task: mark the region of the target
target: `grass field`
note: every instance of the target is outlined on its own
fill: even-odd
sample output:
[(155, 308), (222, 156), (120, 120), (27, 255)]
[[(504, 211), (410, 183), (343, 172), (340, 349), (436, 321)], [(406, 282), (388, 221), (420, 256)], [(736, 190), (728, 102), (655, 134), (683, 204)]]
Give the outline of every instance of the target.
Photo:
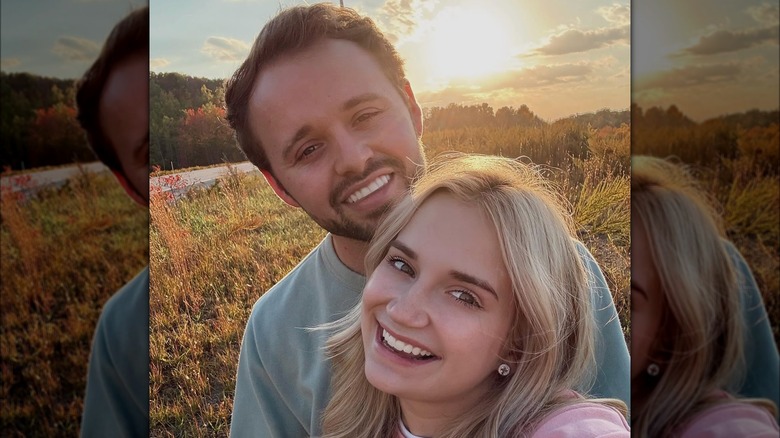
[(0, 228), (2, 259), (2, 285), (0, 294), (2, 395), (1, 425), (2, 435), (11, 437), (56, 436), (77, 436), (81, 414), (91, 340), (102, 305), (116, 290), (138, 273), (148, 260), (148, 212), (129, 199), (110, 173), (85, 173), (72, 179), (63, 188), (43, 190), (29, 200), (22, 200), (4, 189), (2, 197), (2, 221)]
[[(254, 302), (299, 262), (326, 234), (300, 210), (291, 208), (279, 201), (259, 174), (233, 175), (211, 188), (195, 191), (173, 204), (161, 192), (152, 197), (151, 208), (150, 252), (151, 274), (150, 332), (152, 436), (227, 436), (235, 386), (235, 373), (243, 330)], [(430, 132), (423, 138), (429, 157), (448, 150), (475, 151), (514, 157), (542, 165), (550, 179), (567, 195), (580, 238), (593, 253), (604, 272), (613, 295), (627, 342), (630, 338), (630, 239), (629, 126), (596, 129), (565, 123), (531, 129), (506, 129), (470, 128)], [(746, 155), (697, 166), (698, 178), (721, 207), (727, 233), (751, 265), (762, 292), (777, 337), (780, 290), (778, 244), (778, 193), (780, 189), (777, 173), (766, 172), (766, 165)]]
[[(212, 188), (196, 191), (173, 204), (160, 192), (152, 196), (150, 239), (151, 296), (150, 308), (151, 410), (152, 436), (224, 436), (228, 435), (238, 356), (244, 328), (252, 306), (261, 295), (301, 260), (326, 234), (301, 211), (289, 207), (276, 198), (260, 175), (232, 175)], [(434, 132), (423, 137), (429, 156), (445, 150), (475, 150), (515, 157), (526, 156), (545, 167), (550, 178), (568, 195), (581, 238), (599, 261), (606, 275), (628, 338), (629, 334), (629, 182), (627, 173), (629, 158), (629, 130), (627, 126), (596, 131), (582, 126), (554, 126), (541, 128), (501, 131), (478, 129)], [(575, 158), (568, 152), (552, 145), (573, 141), (569, 150), (578, 151), (585, 141), (592, 153)]]

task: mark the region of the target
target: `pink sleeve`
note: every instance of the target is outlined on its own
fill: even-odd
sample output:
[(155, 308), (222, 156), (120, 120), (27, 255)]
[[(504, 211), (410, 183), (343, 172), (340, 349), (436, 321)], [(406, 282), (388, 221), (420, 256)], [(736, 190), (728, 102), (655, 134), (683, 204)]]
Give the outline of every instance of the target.
[(594, 438), (598, 437), (609, 438), (621, 438), (630, 437), (630, 429), (625, 418), (616, 410), (610, 407), (590, 402), (581, 402), (554, 411), (543, 420), (532, 436), (536, 438)]
[(757, 406), (744, 403), (730, 403), (710, 408), (698, 414), (690, 421), (681, 434), (681, 438), (728, 438), (733, 437), (756, 438), (779, 438), (780, 430), (776, 421), (768, 411)]

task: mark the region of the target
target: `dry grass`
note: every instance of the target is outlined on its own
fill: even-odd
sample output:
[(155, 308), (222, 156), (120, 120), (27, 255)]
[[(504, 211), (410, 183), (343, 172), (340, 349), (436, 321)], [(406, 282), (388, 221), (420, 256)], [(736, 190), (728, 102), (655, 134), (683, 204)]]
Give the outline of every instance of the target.
[(661, 157), (672, 156), (691, 166), (704, 189), (720, 210), (727, 236), (736, 246), (745, 258), (755, 277), (768, 313), (776, 344), (780, 345), (780, 148), (777, 123), (745, 129), (714, 123), (669, 129), (637, 128), (635, 135), (643, 140), (634, 146), (634, 152)]
[(2, 239), (2, 287), (0, 311), (2, 330), (2, 428), (4, 436), (76, 436), (79, 426), (90, 346), (98, 316), (104, 302), (147, 263), (148, 214), (131, 201), (109, 173), (98, 174), (82, 173), (62, 188), (45, 190), (31, 199), (22, 200), (7, 191), (3, 192), (1, 233)]
[[(152, 436), (224, 436), (228, 434), (240, 342), (252, 306), (262, 293), (285, 275), (324, 237), (325, 233), (300, 210), (291, 208), (277, 199), (260, 175), (234, 175), (209, 189), (199, 189), (174, 203), (160, 192), (151, 201), (150, 256), (151, 276), (150, 329), (151, 376), (150, 380)], [(629, 157), (628, 127), (618, 134), (592, 131), (585, 127), (553, 126), (529, 130), (488, 131), (480, 129), (433, 132), (423, 138), (429, 156), (445, 150), (478, 150), (484, 153), (501, 151), (505, 156), (536, 156), (559, 187), (574, 189), (568, 192), (574, 218), (578, 221), (582, 239), (600, 262), (613, 292), (624, 328), (630, 325), (628, 313), (629, 280), (628, 177), (625, 171)], [(579, 147), (594, 142), (591, 155), (573, 159), (569, 154), (543, 150), (559, 141), (571, 141)], [(615, 165), (617, 155), (622, 163)]]

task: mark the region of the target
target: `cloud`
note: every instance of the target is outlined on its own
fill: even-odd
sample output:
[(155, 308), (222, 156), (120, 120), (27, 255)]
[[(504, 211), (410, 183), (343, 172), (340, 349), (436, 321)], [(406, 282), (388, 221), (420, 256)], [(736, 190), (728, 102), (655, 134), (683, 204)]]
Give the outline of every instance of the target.
[(702, 65), (691, 65), (661, 72), (636, 80), (634, 87), (635, 90), (665, 89), (675, 89), (689, 87), (699, 85), (736, 81), (742, 71), (742, 65), (734, 62), (729, 63)]
[(78, 37), (64, 36), (60, 36), (55, 42), (51, 50), (56, 55), (68, 61), (93, 61), (98, 55), (101, 47), (94, 41)]
[(619, 25), (628, 25), (631, 19), (630, 12), (630, 8), (628, 5), (614, 4), (613, 5), (599, 8), (598, 11), (606, 21)]
[(564, 83), (570, 83), (579, 82), (587, 80), (588, 76), (593, 73), (593, 66), (587, 62), (581, 62), (577, 63), (573, 63), (549, 65), (541, 65), (527, 68), (506, 73), (487, 81), (487, 86), (494, 89), (511, 88), (527, 88), (540, 87)]
[(18, 58), (0, 58), (0, 69), (5, 70), (13, 69), (21, 64), (21, 60)]
[(573, 63), (537, 66), (505, 72), (481, 79), (476, 82), (464, 80), (454, 81), (441, 90), (420, 92), (417, 93), (420, 101), (428, 105), (437, 105), (443, 102), (475, 102), (486, 99), (486, 96), (492, 96), (514, 94), (518, 92), (526, 93), (533, 89), (541, 90), (547, 87), (564, 84), (588, 83), (598, 64), (594, 62), (579, 62)]
[(246, 43), (240, 40), (224, 37), (212, 36), (207, 38), (201, 50), (201, 52), (206, 54), (220, 61), (225, 61), (229, 62), (240, 61), (244, 59), (248, 53), (250, 46)]
[(769, 26), (772, 25), (777, 26), (780, 21), (780, 7), (776, 4), (772, 5), (772, 4), (765, 3), (759, 6), (752, 6), (747, 9), (747, 13), (758, 23)]
[(768, 43), (777, 45), (779, 36), (778, 24), (780, 21), (778, 17), (780, 9), (778, 5), (765, 4), (748, 7), (746, 13), (763, 26), (739, 30), (732, 30), (720, 29), (703, 36), (693, 45), (677, 52), (672, 56), (683, 56), (688, 55), (701, 56), (714, 55), (742, 50)]
[(380, 9), (376, 19), (390, 41), (396, 44), (402, 36), (408, 36), (414, 33), (419, 25), (424, 19), (425, 15), (433, 10), (438, 2), (438, 0), (427, 1), (421, 0), (387, 0)]
[(777, 44), (778, 40), (778, 27), (773, 25), (765, 27), (745, 30), (741, 31), (719, 30), (707, 35), (701, 37), (695, 45), (684, 49), (677, 53), (676, 56), (689, 55), (693, 55), (704, 56), (737, 51), (767, 43), (772, 43)]
[(607, 27), (590, 30), (568, 29), (560, 33), (550, 37), (547, 44), (532, 51), (530, 55), (538, 55), (551, 56), (588, 51), (620, 43), (625, 44), (629, 44), (630, 34), (630, 28), (628, 24), (615, 27)]
[(155, 59), (150, 59), (149, 65), (151, 69), (160, 68), (162, 68), (170, 64), (170, 61), (164, 58), (153, 58)]

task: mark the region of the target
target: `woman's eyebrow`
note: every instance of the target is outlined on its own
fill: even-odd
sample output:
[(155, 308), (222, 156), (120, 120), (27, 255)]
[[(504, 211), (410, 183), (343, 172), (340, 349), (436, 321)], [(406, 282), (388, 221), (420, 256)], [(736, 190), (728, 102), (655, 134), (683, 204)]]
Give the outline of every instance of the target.
[(417, 253), (413, 250), (403, 243), (396, 239), (390, 242), (389, 246), (397, 249), (405, 254), (409, 257), (413, 259), (417, 259)]
[(461, 281), (466, 282), (488, 291), (496, 298), (496, 301), (499, 301), (499, 297), (495, 291), (489, 283), (483, 280), (477, 278), (471, 275), (458, 271), (453, 270), (449, 272), (451, 276)]

